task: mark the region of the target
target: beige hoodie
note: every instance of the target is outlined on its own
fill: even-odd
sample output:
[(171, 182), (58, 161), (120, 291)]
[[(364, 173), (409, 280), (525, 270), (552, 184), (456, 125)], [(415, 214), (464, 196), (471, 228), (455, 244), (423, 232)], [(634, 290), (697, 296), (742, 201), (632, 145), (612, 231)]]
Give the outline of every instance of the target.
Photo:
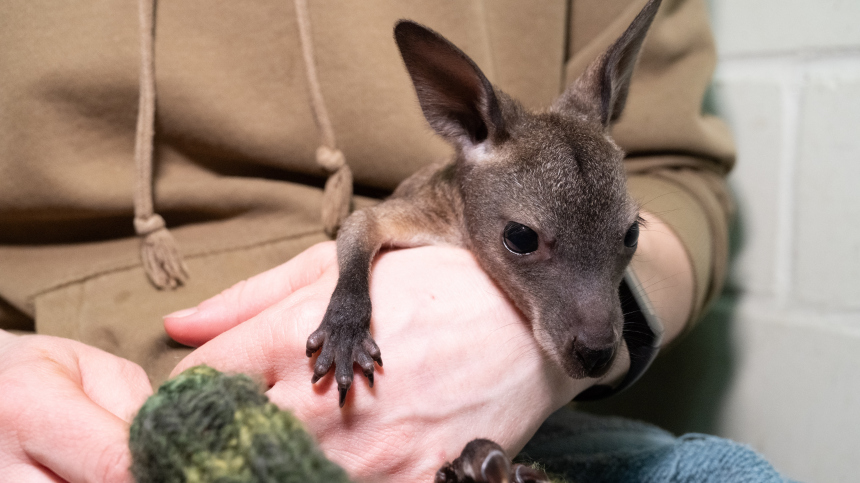
[[(138, 239), (133, 229), (134, 149), (139, 90), (138, 5), (134, 2), (115, 0), (82, 3), (38, 0), (6, 0), (0, 4), (0, 328), (30, 330), (79, 340), (140, 363), (158, 382), (187, 351), (167, 340), (160, 316), (194, 304), (242, 279), (278, 264), (325, 237), (320, 220), (321, 189), (327, 173), (314, 161), (320, 135), (313, 116), (293, 1), (170, 0), (157, 4), (154, 37), (156, 91), (154, 201), (189, 268), (190, 280), (177, 290), (154, 289), (141, 267)], [(426, 124), (392, 38), (394, 21), (408, 17), (439, 31), (469, 54), (497, 86), (530, 107), (545, 107), (600, 52), (621, 34), (645, 0), (495, 1), (368, 0), (361, 2), (312, 1), (309, 10), (319, 83), (336, 137), (355, 178), (356, 206), (373, 202), (418, 168), (449, 155), (451, 150)], [(683, 240), (694, 268), (696, 287), (694, 320), (719, 289), (725, 271), (730, 203), (723, 178), (733, 163), (733, 143), (723, 123), (702, 113), (703, 100), (716, 59), (704, 0), (665, 0), (645, 43), (624, 114), (612, 133), (628, 154), (629, 187), (644, 209), (661, 217)]]

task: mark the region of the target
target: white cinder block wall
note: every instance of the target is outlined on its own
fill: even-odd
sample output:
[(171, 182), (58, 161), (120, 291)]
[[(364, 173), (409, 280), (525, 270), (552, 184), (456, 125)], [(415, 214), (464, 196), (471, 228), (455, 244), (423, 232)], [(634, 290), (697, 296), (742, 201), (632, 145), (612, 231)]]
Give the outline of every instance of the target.
[(860, 0), (711, 0), (711, 10), (720, 59), (714, 85), (714, 108), (728, 120), (736, 136), (739, 160), (730, 180), (739, 204), (740, 247), (733, 266), (732, 283), (741, 293), (732, 324), (736, 363), (718, 425), (720, 435), (751, 444), (788, 477), (810, 482), (857, 482), (860, 457)]

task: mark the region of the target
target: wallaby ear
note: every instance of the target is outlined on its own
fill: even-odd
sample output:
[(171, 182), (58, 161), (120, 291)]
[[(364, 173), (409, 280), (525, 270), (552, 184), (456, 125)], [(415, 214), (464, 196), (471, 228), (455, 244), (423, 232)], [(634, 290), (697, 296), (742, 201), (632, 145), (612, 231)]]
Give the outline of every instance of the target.
[(586, 70), (552, 105), (552, 111), (567, 113), (583, 113), (597, 120), (605, 127), (609, 127), (621, 114), (625, 106), (631, 78), (643, 42), (662, 0), (649, 0), (624, 33), (605, 52), (592, 62)]
[(420, 105), (426, 118), (433, 129), (448, 140), (461, 146), (480, 143), (486, 140), (499, 141), (506, 136), (504, 121), (497, 97), (491, 84), (473, 61), (457, 47), (437, 33), (412, 21), (400, 20), (394, 28), (395, 39), (414, 85)]

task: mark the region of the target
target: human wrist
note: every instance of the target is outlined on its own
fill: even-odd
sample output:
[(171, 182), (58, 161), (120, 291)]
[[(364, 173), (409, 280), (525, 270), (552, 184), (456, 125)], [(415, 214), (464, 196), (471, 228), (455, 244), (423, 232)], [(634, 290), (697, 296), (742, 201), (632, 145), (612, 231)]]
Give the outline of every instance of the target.
[(647, 298), (657, 319), (663, 330), (662, 346), (664, 347), (680, 335), (688, 323), (692, 312), (694, 297), (694, 281), (693, 268), (686, 250), (680, 239), (671, 228), (658, 217), (648, 212), (641, 212), (640, 216), (645, 220), (639, 238), (639, 245), (630, 266), (641, 284), (642, 291)]

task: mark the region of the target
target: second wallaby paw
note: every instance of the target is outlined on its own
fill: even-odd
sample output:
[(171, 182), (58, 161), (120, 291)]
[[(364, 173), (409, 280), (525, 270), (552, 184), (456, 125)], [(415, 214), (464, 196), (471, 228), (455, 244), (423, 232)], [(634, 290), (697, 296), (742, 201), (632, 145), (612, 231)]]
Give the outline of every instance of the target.
[(549, 479), (543, 471), (518, 464), (513, 464), (499, 445), (492, 441), (484, 439), (475, 439), (467, 444), (458, 458), (439, 469), (435, 477), (435, 483), (457, 483), (478, 482), (493, 483), (549, 483)]

